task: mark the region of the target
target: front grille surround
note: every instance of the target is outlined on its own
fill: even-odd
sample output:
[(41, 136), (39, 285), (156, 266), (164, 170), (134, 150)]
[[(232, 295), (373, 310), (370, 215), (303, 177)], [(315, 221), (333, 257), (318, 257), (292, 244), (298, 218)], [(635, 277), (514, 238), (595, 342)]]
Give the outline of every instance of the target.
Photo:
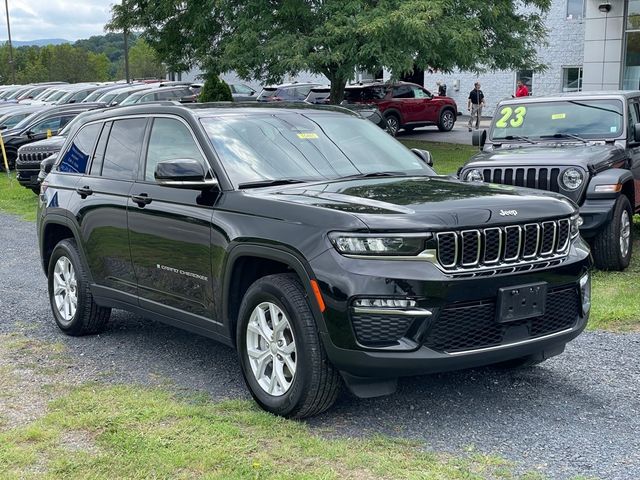
[(566, 218), (536, 223), (518, 224), (482, 229), (468, 229), (457, 231), (436, 232), (435, 237), (437, 265), (446, 273), (463, 273), (504, 267), (519, 266), (563, 258), (568, 254), (570, 239), (570, 220)]

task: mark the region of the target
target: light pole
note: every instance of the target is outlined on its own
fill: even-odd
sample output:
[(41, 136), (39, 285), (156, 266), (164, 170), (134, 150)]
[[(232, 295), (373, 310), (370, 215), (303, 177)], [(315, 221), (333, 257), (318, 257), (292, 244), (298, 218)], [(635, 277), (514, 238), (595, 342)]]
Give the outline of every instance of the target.
[(16, 83), (15, 74), (15, 68), (13, 60), (13, 55), (11, 37), (10, 22), (9, 15), (8, 0), (5, 0), (5, 4), (7, 24), (8, 35), (9, 57), (9, 62), (11, 67), (12, 83), (14, 84)]

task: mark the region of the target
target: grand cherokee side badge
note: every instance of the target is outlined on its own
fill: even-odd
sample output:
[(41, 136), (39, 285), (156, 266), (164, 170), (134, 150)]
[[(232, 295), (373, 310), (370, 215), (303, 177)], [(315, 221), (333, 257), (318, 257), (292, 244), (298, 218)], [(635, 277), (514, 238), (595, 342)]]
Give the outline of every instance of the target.
[(499, 214), (502, 216), (517, 216), (518, 213), (517, 210), (500, 210)]

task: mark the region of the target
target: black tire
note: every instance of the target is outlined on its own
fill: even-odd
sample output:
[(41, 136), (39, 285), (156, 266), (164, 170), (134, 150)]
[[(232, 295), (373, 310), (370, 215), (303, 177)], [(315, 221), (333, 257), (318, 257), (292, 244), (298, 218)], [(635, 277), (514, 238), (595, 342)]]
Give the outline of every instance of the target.
[[(620, 195), (616, 201), (613, 211), (613, 218), (592, 241), (592, 252), (596, 267), (601, 270), (610, 270), (621, 271), (625, 269), (629, 266), (632, 257), (633, 243), (633, 216), (630, 201), (626, 196)], [(629, 241), (628, 248), (625, 255), (623, 251), (621, 237), (625, 214), (629, 224), (628, 234)]]
[(394, 113), (390, 113), (385, 115), (387, 122), (387, 131), (392, 137), (396, 137), (401, 127), (402, 129), (400, 119), (398, 115)]
[[(5, 151), (7, 158), (7, 162), (10, 170), (15, 169), (15, 163), (17, 156), (17, 150), (9, 147), (5, 147)], [(1, 151), (0, 152), (0, 172), (5, 172), (5, 166)]]
[[(48, 281), (49, 299), (56, 324), (66, 335), (78, 336), (98, 333), (103, 330), (107, 323), (111, 312), (110, 308), (98, 306), (94, 301), (91, 292), (87, 274), (80, 259), (76, 242), (72, 239), (64, 239), (57, 244), (52, 253), (48, 268)], [(54, 297), (54, 272), (56, 264), (61, 257), (66, 257), (70, 262), (74, 270), (76, 279), (77, 305), (75, 313), (71, 319), (64, 319), (57, 306)]]
[(404, 131), (409, 133), (414, 131), (415, 127), (410, 126), (407, 126), (403, 127), (403, 129)]
[(40, 188), (39, 186), (37, 187), (30, 187), (30, 188), (35, 195), (40, 195)]
[(455, 124), (456, 119), (455, 112), (448, 108), (442, 111), (437, 125), (439, 130), (443, 132), (452, 130)]
[[(319, 337), (316, 324), (304, 289), (294, 274), (278, 274), (264, 277), (258, 280), (248, 289), (241, 303), (237, 328), (237, 348), (244, 379), (254, 399), (265, 410), (280, 416), (291, 418), (304, 418), (318, 414), (329, 408), (334, 402), (340, 390), (341, 380), (339, 374), (329, 362)], [(265, 302), (273, 303), (286, 315), (296, 347), (296, 367), (288, 391), (278, 396), (269, 394), (258, 382), (250, 365), (247, 343), (247, 332), (252, 312)]]

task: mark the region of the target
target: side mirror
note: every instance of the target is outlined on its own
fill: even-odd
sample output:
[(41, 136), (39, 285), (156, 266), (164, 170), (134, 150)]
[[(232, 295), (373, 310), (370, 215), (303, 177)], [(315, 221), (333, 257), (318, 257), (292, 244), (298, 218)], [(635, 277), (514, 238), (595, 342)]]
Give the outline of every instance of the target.
[(35, 132), (34, 134), (33, 130), (29, 130), (26, 132), (26, 136), (30, 139), (34, 137), (35, 136)]
[(5, 130), (9, 127), (6, 125), (1, 125), (0, 128), (0, 130)]
[(638, 123), (634, 125), (634, 139), (636, 142), (640, 142), (640, 123)]
[(482, 130), (477, 130), (473, 132), (472, 139), (472, 145), (478, 147), (482, 149), (486, 142), (487, 133), (484, 129)]
[(154, 174), (154, 176), (158, 184), (171, 187), (180, 188), (197, 189), (204, 190), (218, 185), (217, 181), (213, 179), (205, 179), (206, 174), (204, 168), (200, 162), (192, 159), (175, 159), (162, 161), (157, 164)]
[(429, 151), (414, 148), (410, 150), (426, 164), (431, 167), (433, 166), (433, 160), (432, 156)]

